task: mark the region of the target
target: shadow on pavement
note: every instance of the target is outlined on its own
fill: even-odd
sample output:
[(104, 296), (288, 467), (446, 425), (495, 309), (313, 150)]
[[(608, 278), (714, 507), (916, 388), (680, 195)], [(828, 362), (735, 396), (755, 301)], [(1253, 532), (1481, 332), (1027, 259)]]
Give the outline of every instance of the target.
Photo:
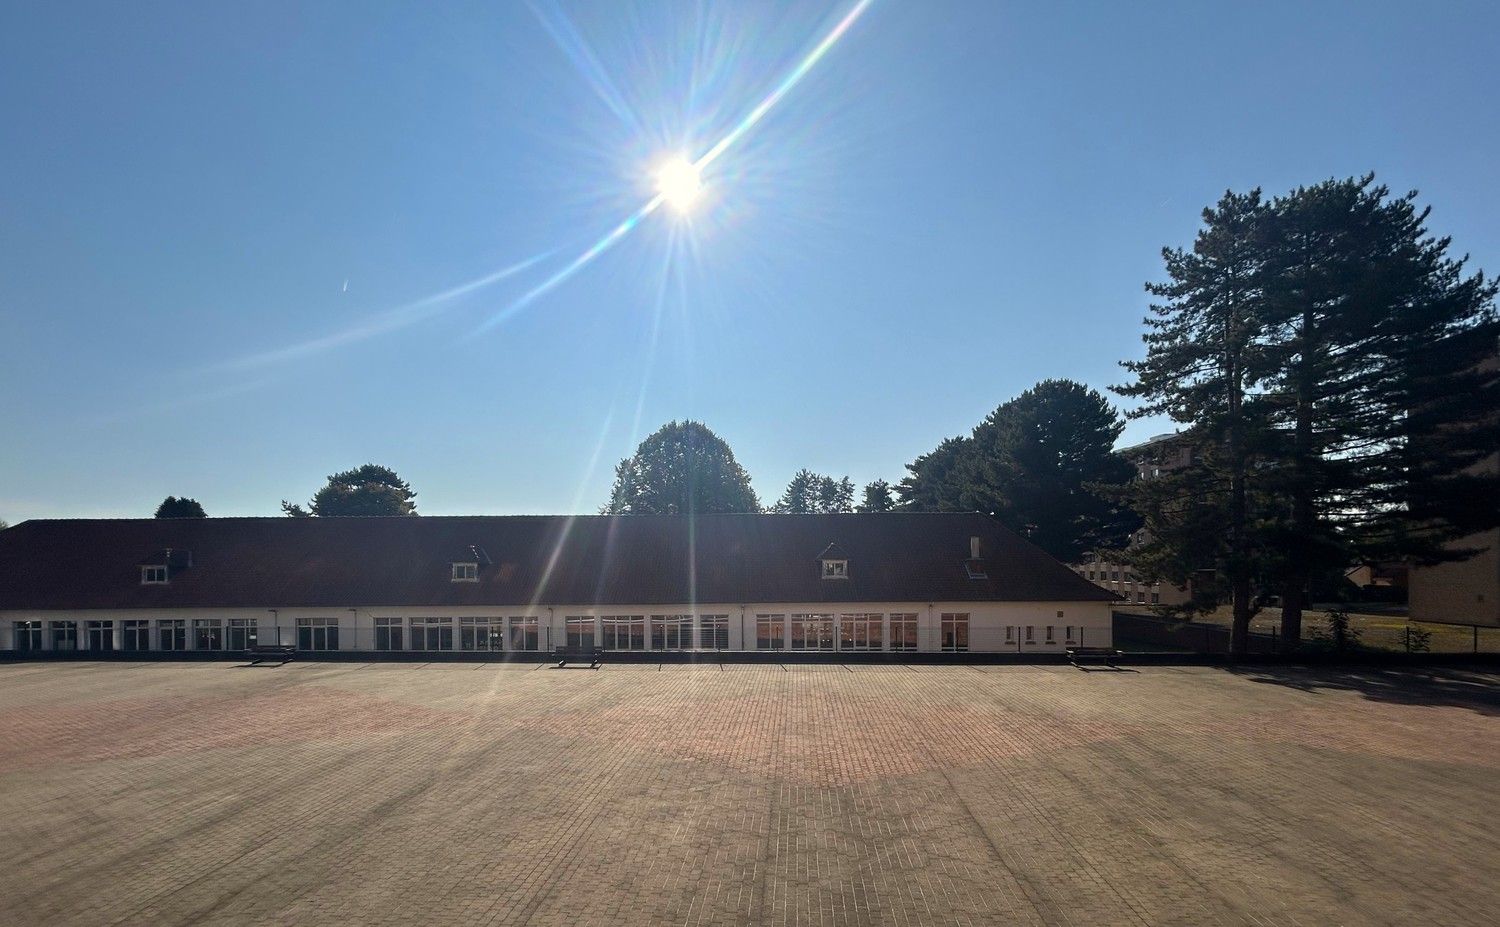
[(1485, 715), (1500, 716), (1500, 675), (1488, 672), (1441, 668), (1403, 669), (1372, 668), (1242, 667), (1227, 667), (1224, 671), (1258, 683), (1283, 686), (1314, 694), (1327, 690), (1357, 692), (1367, 699), (1409, 705), (1426, 705), (1465, 708)]

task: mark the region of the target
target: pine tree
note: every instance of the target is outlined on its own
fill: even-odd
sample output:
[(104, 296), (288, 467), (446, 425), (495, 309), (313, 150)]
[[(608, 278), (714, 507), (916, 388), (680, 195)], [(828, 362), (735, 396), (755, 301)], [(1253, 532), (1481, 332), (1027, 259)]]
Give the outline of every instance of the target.
[[(1191, 251), (1171, 247), (1163, 250), (1168, 282), (1147, 284), (1147, 291), (1158, 298), (1146, 320), (1146, 359), (1123, 363), (1135, 379), (1116, 391), (1144, 401), (1131, 415), (1165, 414), (1189, 427), (1187, 440), (1203, 450), (1190, 474), (1138, 481), (1134, 490), (1154, 496), (1155, 514), (1166, 512), (1172, 517), (1151, 519), (1153, 504), (1139, 506), (1146, 512), (1149, 540), (1139, 555), (1143, 561), (1188, 560), (1215, 571), (1232, 606), (1231, 651), (1245, 653), (1252, 610), (1251, 581), (1255, 566), (1251, 507), (1253, 450), (1264, 430), (1261, 413), (1249, 389), (1258, 359), (1264, 256), (1260, 240), (1265, 209), (1258, 189), (1247, 194), (1225, 193), (1216, 206), (1203, 211), (1203, 223)], [(1183, 526), (1200, 526), (1213, 517), (1221, 519), (1219, 531), (1185, 531)]]
[(1414, 193), (1395, 199), (1369, 175), (1300, 188), (1273, 201), (1261, 229), (1266, 256), (1262, 309), (1266, 350), (1260, 354), (1266, 404), (1275, 426), (1266, 450), (1268, 487), (1284, 500), (1270, 537), (1281, 556), (1282, 631), (1287, 642), (1298, 641), (1310, 579), (1355, 560), (1405, 556), (1428, 560), (1457, 556), (1442, 545), (1472, 531), (1500, 523), (1500, 484), (1465, 471), (1500, 447), (1495, 411), (1500, 408), (1500, 375), (1484, 362), (1494, 358), (1500, 333), (1494, 311), (1495, 281), (1463, 271), (1464, 260), (1448, 258), (1449, 239), (1432, 239), (1424, 226), (1430, 210), (1417, 208)]
[(837, 479), (803, 468), (794, 475), (782, 496), (772, 508), (774, 512), (782, 514), (818, 514), (845, 513), (853, 511), (853, 483), (847, 476)]
[(856, 507), (856, 511), (864, 513), (876, 513), (892, 511), (896, 506), (896, 502), (892, 493), (892, 488), (888, 482), (882, 479), (877, 479), (865, 485), (863, 489), (863, 501)]

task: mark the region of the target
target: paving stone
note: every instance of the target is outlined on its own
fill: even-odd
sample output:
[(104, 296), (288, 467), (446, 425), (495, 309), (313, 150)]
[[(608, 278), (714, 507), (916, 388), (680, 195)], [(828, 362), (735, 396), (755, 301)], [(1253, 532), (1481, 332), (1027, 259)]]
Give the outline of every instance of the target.
[(1489, 924), (1500, 907), (1500, 676), (1478, 673), (1141, 667), (1137, 672), (1079, 672), (1054, 668), (935, 666), (623, 665), (576, 671), (548, 667), (297, 663), (249, 670), (224, 664), (0, 664), (0, 924), (136, 925), (435, 924), (911, 925), (922, 924)]

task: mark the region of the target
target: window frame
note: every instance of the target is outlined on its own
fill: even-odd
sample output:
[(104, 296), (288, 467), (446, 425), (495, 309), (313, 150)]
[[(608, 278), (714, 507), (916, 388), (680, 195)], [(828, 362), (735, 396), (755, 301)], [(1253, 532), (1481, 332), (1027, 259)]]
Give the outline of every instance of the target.
[(848, 579), (848, 559), (822, 559), (822, 567), (821, 578), (825, 580), (838, 579)]
[[(756, 650), (786, 650), (788, 626), (785, 613), (758, 613), (755, 617)], [(774, 638), (769, 632), (773, 628), (777, 631)], [(766, 629), (767, 633), (762, 634), (762, 627)]]
[(450, 582), (470, 582), (477, 583), (479, 579), (477, 562), (455, 561), (450, 564)]
[[(886, 646), (889, 651), (912, 652), (920, 651), (920, 626), (918, 613), (897, 612), (889, 614), (886, 641)], [(906, 636), (909, 630), (910, 636)]]
[(309, 652), (321, 652), (336, 651), (340, 649), (339, 628), (338, 618), (311, 616), (296, 618), (296, 649)]
[(170, 583), (170, 572), (166, 564), (140, 565), (141, 576), (140, 585), (164, 585)]
[(940, 643), (942, 652), (969, 652), (970, 648), (971, 613), (966, 612), (940, 613)]

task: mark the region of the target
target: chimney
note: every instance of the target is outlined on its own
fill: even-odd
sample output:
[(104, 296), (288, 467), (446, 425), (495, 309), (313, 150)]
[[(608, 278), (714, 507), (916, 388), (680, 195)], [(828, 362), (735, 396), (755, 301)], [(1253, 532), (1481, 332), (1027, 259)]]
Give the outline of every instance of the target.
[(975, 560), (980, 560), (980, 536), (971, 536), (970, 541), (970, 559)]

